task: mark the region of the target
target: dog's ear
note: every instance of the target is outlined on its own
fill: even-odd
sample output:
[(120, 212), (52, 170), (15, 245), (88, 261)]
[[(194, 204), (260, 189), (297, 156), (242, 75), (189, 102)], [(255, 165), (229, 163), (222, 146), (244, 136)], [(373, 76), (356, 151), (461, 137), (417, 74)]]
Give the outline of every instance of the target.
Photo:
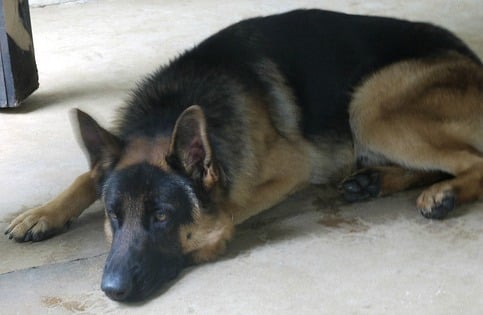
[(187, 108), (178, 118), (172, 134), (169, 151), (167, 158), (168, 163), (173, 167), (182, 171), (188, 176), (203, 186), (207, 190), (209, 190), (218, 182), (219, 174), (217, 167), (214, 162), (213, 154), (207, 131), (207, 126), (205, 116), (201, 107), (196, 104)]
[(96, 169), (104, 171), (108, 168), (112, 167), (116, 162), (118, 160), (122, 150), (122, 144), (121, 140), (100, 126), (94, 119), (84, 112), (78, 109), (76, 109), (74, 114), (77, 119), (80, 138), (89, 157), (91, 169)]

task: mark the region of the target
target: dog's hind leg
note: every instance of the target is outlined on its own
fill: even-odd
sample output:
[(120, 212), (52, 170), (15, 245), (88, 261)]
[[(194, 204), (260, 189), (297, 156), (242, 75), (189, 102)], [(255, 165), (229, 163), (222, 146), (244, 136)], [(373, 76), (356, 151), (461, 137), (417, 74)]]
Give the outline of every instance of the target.
[(435, 172), (411, 170), (397, 166), (377, 166), (364, 168), (359, 170), (343, 180), (339, 187), (346, 201), (351, 202), (361, 201), (373, 197), (385, 196), (415, 187), (430, 185), (449, 176), (444, 173), (436, 171)]
[[(419, 61), (409, 61), (395, 64), (376, 74), (362, 85), (355, 93), (350, 109), (351, 123), (357, 155), (368, 157), (372, 165), (396, 165), (417, 173), (401, 183), (410, 184), (419, 180), (419, 172), (432, 171), (445, 173), (454, 177), (435, 184), (424, 190), (417, 200), (417, 207), (426, 218), (443, 219), (456, 203), (464, 203), (483, 197), (483, 68), (461, 56), (450, 54), (444, 57)], [(350, 181), (346, 183), (349, 189), (355, 189)]]
[[(419, 186), (425, 186), (437, 182), (422, 192), (417, 200), (417, 207), (423, 216), (434, 219), (442, 219), (453, 209), (456, 203), (464, 203), (483, 198), (483, 159), (469, 153), (458, 153), (454, 152), (447, 157), (451, 157), (446, 168), (455, 177), (439, 182), (438, 181), (448, 177), (448, 174), (441, 172), (431, 172), (411, 170), (396, 166), (389, 166), (365, 168), (346, 178), (342, 183), (340, 187), (346, 200), (350, 202), (365, 200), (371, 197), (382, 196)], [(471, 166), (461, 167), (465, 160), (470, 162)], [(440, 155), (435, 151), (435, 156)]]
[(453, 151), (453, 158), (448, 161), (448, 167), (455, 178), (437, 183), (424, 190), (417, 199), (417, 206), (423, 216), (429, 218), (440, 219), (445, 217), (453, 208), (456, 203), (464, 203), (476, 200), (483, 197), (483, 157), (466, 152), (457, 153)]
[(55, 198), (46, 204), (42, 206), (28, 210), (16, 217), (8, 227), (5, 233), (11, 239), (21, 242), (43, 240), (60, 232), (67, 226), (72, 219), (76, 218), (90, 205), (97, 199), (94, 180), (91, 175), (90, 171), (79, 176), (68, 188)]

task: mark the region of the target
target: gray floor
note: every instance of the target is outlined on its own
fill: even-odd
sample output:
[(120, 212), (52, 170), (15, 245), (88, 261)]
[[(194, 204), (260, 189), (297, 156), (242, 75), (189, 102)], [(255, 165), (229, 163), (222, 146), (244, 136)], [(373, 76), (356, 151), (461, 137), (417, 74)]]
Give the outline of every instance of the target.
[[(254, 223), (242, 226), (223, 260), (186, 270), (178, 281), (142, 305), (123, 305), (108, 300), (99, 289), (100, 277), (107, 249), (102, 230), (102, 208), (97, 203), (77, 220), (68, 232), (45, 242), (21, 245), (0, 237), (0, 314), (135, 313), (200, 314), (483, 314), (483, 308), (483, 251), (483, 202), (461, 207), (450, 219), (440, 222), (425, 221), (414, 209), (415, 191), (365, 203), (345, 205), (326, 195), (323, 188), (312, 188), (295, 196)], [(319, 7), (356, 13), (388, 15), (435, 22), (444, 25), (462, 37), (483, 57), (483, 4), (481, 0), (451, 1), (308, 1), (215, 1), (211, 0), (181, 1), (116, 0), (79, 3), (33, 8), (31, 12), (41, 87), (20, 109), (0, 111), (0, 230), (4, 229), (12, 216), (19, 211), (44, 203), (63, 189), (79, 174), (87, 169), (87, 162), (77, 144), (69, 120), (69, 108), (78, 107), (90, 113), (107, 126), (129, 90), (141, 76), (218, 29), (242, 18), (282, 11), (297, 7)]]

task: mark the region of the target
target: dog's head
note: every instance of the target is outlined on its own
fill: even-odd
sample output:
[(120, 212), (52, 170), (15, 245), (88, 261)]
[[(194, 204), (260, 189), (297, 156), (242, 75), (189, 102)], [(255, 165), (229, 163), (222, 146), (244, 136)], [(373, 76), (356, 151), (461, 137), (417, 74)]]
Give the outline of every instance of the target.
[(122, 301), (133, 301), (143, 299), (167, 282), (176, 277), (186, 264), (211, 260), (224, 250), (226, 241), (230, 239), (233, 231), (233, 224), (230, 217), (213, 206), (213, 197), (219, 193), (223, 175), (214, 158), (207, 134), (205, 117), (200, 107), (192, 105), (181, 114), (170, 134), (147, 138), (137, 136), (130, 139), (120, 139), (101, 127), (87, 114), (77, 111), (80, 135), (90, 160), (91, 173), (97, 183), (99, 195), (105, 206), (106, 216), (105, 228), (107, 237), (111, 244), (111, 249), (106, 261), (101, 288), (111, 299)]

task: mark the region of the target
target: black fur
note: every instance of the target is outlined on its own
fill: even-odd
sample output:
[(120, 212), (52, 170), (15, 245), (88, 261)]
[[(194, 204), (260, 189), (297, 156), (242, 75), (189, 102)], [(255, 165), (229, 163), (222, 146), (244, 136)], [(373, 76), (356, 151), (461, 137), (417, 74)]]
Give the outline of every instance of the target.
[[(104, 186), (103, 196), (113, 235), (112, 248), (105, 265), (101, 287), (107, 295), (116, 300), (138, 300), (147, 296), (164, 283), (176, 277), (185, 264), (185, 258), (181, 253), (178, 235), (178, 227), (183, 224), (189, 224), (192, 220), (191, 212), (193, 207), (192, 202), (186, 195), (186, 187), (191, 184), (182, 177), (164, 172), (156, 167), (143, 163), (118, 171), (112, 172)], [(161, 222), (156, 218), (162, 215), (167, 217)]]
[[(297, 10), (288, 13), (245, 20), (224, 29), (183, 54), (141, 83), (121, 115), (119, 129), (121, 138), (140, 133), (147, 135), (171, 131), (176, 119), (185, 108), (196, 103), (207, 109), (208, 121), (217, 126), (243, 123), (231, 105), (234, 84), (244, 91), (256, 91), (263, 94), (264, 86), (254, 68), (258, 61), (265, 59), (273, 60), (284, 75), (289, 86), (293, 89), (303, 113), (302, 125), (306, 135), (317, 135), (334, 128), (347, 127), (347, 109), (352, 89), (360, 83), (363, 78), (385, 66), (400, 60), (430, 56), (453, 50), (467, 56), (478, 62), (478, 58), (461, 40), (445, 29), (426, 23), (417, 23), (389, 18), (352, 15), (320, 10)], [(213, 116), (220, 111), (223, 115)]]
[[(449, 51), (459, 52), (479, 62), (475, 54), (456, 37), (444, 29), (425, 23), (412, 23), (395, 19), (349, 15), (319, 10), (298, 10), (289, 13), (246, 20), (233, 25), (212, 36), (163, 67), (139, 84), (126, 106), (121, 110), (117, 133), (121, 143), (137, 138), (169, 137), (181, 113), (191, 105), (200, 105), (206, 117), (208, 136), (216, 163), (224, 177), (223, 188), (228, 195), (234, 174), (243, 172), (244, 159), (254, 159), (250, 154), (241, 154), (251, 149), (247, 141), (251, 131), (247, 121), (248, 96), (267, 102), (261, 105), (270, 108), (270, 92), (279, 82), (272, 82), (265, 77), (259, 66), (266, 61), (275, 66), (293, 95), (300, 110), (299, 128), (307, 139), (331, 133), (350, 134), (348, 110), (352, 90), (375, 71), (395, 62), (407, 59), (436, 56)], [(186, 199), (186, 191), (171, 198), (179, 182), (196, 192), (198, 200), (203, 200), (201, 185), (181, 172), (175, 176), (160, 170), (154, 170), (144, 164), (105, 176), (107, 189), (104, 194), (114, 233), (112, 249), (104, 273), (103, 288), (111, 298), (122, 300), (143, 297), (178, 273), (183, 264), (184, 259), (174, 233), (166, 225), (164, 233), (152, 233), (153, 215), (157, 206), (150, 196), (169, 191), (163, 198), (164, 206)], [(117, 190), (134, 194), (133, 199), (142, 197), (152, 204), (137, 205), (136, 209), (145, 209), (140, 219), (136, 216), (130, 220), (144, 220), (135, 230), (122, 233), (116, 233), (129, 223), (129, 207), (123, 206), (124, 211), (116, 214), (115, 197)], [(175, 206), (180, 216), (173, 221), (178, 226), (190, 221), (189, 200), (185, 206)], [(176, 157), (168, 160), (173, 170), (179, 171), (182, 164)], [(130, 244), (129, 252), (121, 252), (125, 244)], [(152, 235), (163, 236), (151, 243)], [(140, 261), (130, 261), (131, 257), (143, 257)], [(136, 239), (117, 239), (134, 235)], [(137, 187), (130, 183), (145, 183)]]
[(310, 10), (298, 10), (282, 14), (245, 20), (231, 26), (217, 33), (177, 58), (140, 83), (120, 115), (118, 133), (122, 139), (143, 135), (152, 137), (158, 134), (170, 133), (178, 116), (190, 105), (199, 104), (206, 114), (213, 149), (225, 173), (228, 187), (232, 173), (240, 168), (239, 152), (245, 151), (246, 125), (239, 100), (232, 97), (246, 92), (266, 98), (267, 86), (257, 72), (257, 63), (267, 59), (275, 62), (291, 88), (302, 111), (301, 129), (308, 138), (330, 132), (349, 134), (348, 115), (347, 110), (352, 90), (365, 77), (387, 65), (404, 59), (431, 56), (451, 50), (464, 54), (479, 62), (478, 57), (459, 39), (448, 31), (428, 23), (415, 23), (389, 18), (352, 15), (314, 9)]
[[(389, 158), (392, 149), (394, 154), (404, 155), (397, 139), (391, 149), (378, 150), (362, 144), (361, 134), (368, 130), (374, 134), (362, 136), (365, 140), (394, 131), (390, 136), (398, 138), (400, 130), (391, 125), (379, 129), (377, 125), (387, 121), (381, 116), (373, 119), (355, 114), (351, 118), (356, 146), (352, 146), (348, 109), (354, 89), (358, 89), (354, 101), (355, 105), (361, 97), (365, 107), (361, 111), (371, 112), (365, 106), (381, 96), (378, 89), (392, 90), (375, 79), (388, 80), (395, 74), (389, 71), (372, 76), (376, 72), (400, 61), (418, 60), (403, 63), (394, 67), (411, 64), (410, 70), (434, 60), (455, 58), (455, 70), (449, 70), (450, 63), (441, 61), (450, 78), (418, 79), (418, 85), (428, 81), (427, 90), (440, 89), (439, 95), (474, 89), (481, 83), (479, 58), (460, 40), (448, 31), (427, 23), (416, 23), (381, 17), (349, 15), (320, 10), (300, 10), (237, 22), (187, 51), (140, 83), (120, 113), (115, 136), (100, 126), (89, 115), (77, 110), (80, 136), (90, 160), (90, 171), (78, 177), (70, 187), (48, 204), (27, 211), (15, 218), (5, 233), (19, 241), (38, 241), (57, 233), (91, 204), (101, 197), (106, 207), (107, 220), (106, 236), (113, 240), (103, 273), (102, 288), (111, 299), (128, 301), (143, 299), (174, 277), (188, 262), (200, 263), (216, 259), (233, 236), (235, 225), (272, 206), (296, 190), (309, 183), (327, 182), (349, 164), (354, 154), (358, 155), (358, 165), (371, 166), (377, 156), (378, 163), (394, 160), (408, 170), (435, 167), (434, 174), (419, 174), (417, 172), (391, 188), (398, 191), (420, 180), (433, 183), (445, 171), (443, 163), (436, 163), (429, 158), (407, 164), (422, 154), (418, 150), (400, 160)], [(423, 200), (418, 206), (425, 217), (443, 219), (461, 196), (464, 202), (480, 196), (480, 191), (463, 192), (464, 185), (451, 184), (441, 200), (433, 197), (441, 192), (441, 186), (422, 194)], [(379, 170), (356, 172), (342, 183), (346, 199), (359, 200), (384, 193), (386, 174)], [(458, 138), (449, 132), (427, 148), (438, 147), (430, 155), (439, 156), (440, 147), (448, 139), (459, 153), (474, 153), (481, 144), (474, 145), (475, 137), (469, 128), (462, 132), (471, 134), (468, 143), (451, 140)], [(476, 109), (480, 94), (472, 92), (466, 103), (473, 107), (452, 127), (463, 125)], [(477, 187), (483, 171), (476, 167), (466, 169), (465, 174), (477, 175), (458, 177)], [(403, 88), (403, 105), (415, 101), (424, 92), (406, 93), (410, 88)], [(426, 126), (431, 110), (418, 118), (417, 123)], [(379, 99), (375, 109), (385, 105), (390, 94)], [(414, 119), (403, 107), (393, 115), (403, 114)], [(368, 120), (368, 124), (357, 129), (357, 120)], [(452, 106), (454, 99), (448, 98), (442, 107)], [(407, 143), (413, 145), (417, 138), (405, 137)], [(378, 143), (387, 147), (393, 138)], [(478, 124), (477, 119), (468, 119), (473, 126)], [(394, 92), (400, 88), (394, 83)]]

